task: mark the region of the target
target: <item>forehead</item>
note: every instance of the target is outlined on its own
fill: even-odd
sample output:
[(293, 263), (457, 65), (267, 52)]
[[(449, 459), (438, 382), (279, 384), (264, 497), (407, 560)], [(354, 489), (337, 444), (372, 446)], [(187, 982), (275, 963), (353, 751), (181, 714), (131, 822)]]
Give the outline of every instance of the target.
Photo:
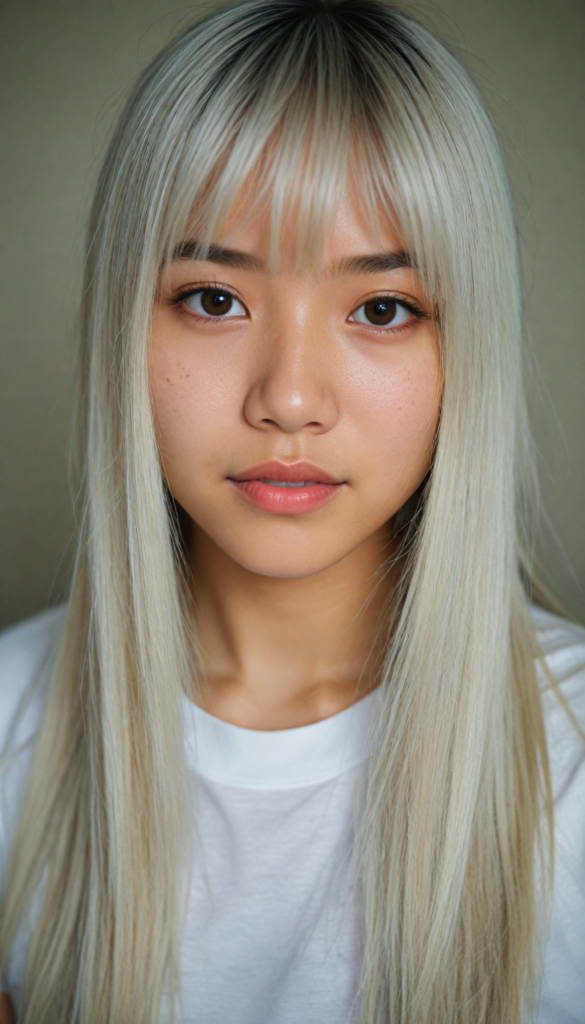
[(309, 245), (299, 229), (298, 202), (275, 213), (273, 197), (265, 194), (260, 200), (252, 182), (248, 181), (239, 191), (231, 204), (213, 227), (212, 233), (199, 248), (194, 238), (201, 238), (194, 223), (174, 250), (175, 257), (184, 258), (209, 255), (216, 261), (247, 269), (293, 270), (297, 272), (382, 271), (412, 265), (396, 217), (390, 212), (379, 208), (369, 209), (360, 197), (355, 181), (350, 181), (341, 189), (336, 201), (322, 218)]

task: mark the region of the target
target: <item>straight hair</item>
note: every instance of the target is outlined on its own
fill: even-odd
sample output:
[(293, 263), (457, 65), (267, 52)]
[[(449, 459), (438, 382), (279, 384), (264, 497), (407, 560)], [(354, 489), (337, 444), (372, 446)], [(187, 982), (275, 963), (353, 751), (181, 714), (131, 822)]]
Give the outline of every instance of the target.
[(299, 269), (314, 262), (348, 181), (354, 182), (364, 214), (377, 231), (386, 218), (397, 226), (435, 308), (444, 380), (442, 406), (431, 471), (418, 504), (401, 511), (401, 580), (381, 668), (382, 710), (372, 744), (366, 802), (356, 845), (360, 882), (362, 966), (359, 1000), (361, 1024), (516, 1024), (535, 1012), (542, 958), (541, 910), (550, 895), (552, 808), (544, 726), (535, 668), (536, 640), (527, 610), (532, 470), (521, 370), (521, 294), (516, 232), (507, 179), (495, 130), (471, 77), (445, 45), (412, 17), (378, 0), (249, 0), (219, 11), (180, 34), (143, 73), (126, 106), (107, 154), (91, 216), (80, 362), (81, 435), (84, 497), (78, 553), (66, 620), (13, 844), (0, 928), (0, 962), (4, 964), (31, 905), (37, 906), (30, 928), (20, 1024), (157, 1024), (163, 1007), (171, 1020), (180, 1002), (181, 914), (191, 854), (192, 782), (185, 762), (182, 703), (198, 667), (179, 527), (161, 470), (148, 389), (148, 348), (151, 313), (159, 275), (179, 242), (194, 238), (203, 257), (242, 187), (252, 182), (249, 218), (269, 204), (273, 263), (278, 261), (282, 226), (294, 231)]

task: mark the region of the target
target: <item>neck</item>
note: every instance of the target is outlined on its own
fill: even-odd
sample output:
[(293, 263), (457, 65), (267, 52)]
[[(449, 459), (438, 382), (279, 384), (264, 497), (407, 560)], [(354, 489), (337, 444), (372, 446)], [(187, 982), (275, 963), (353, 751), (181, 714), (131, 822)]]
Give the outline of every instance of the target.
[(236, 725), (258, 729), (286, 729), (308, 724), (339, 712), (367, 694), (377, 683), (377, 671), (384, 638), (375, 630), (392, 591), (393, 575), (385, 568), (393, 549), (390, 532), (385, 526), (337, 564), (305, 578), (278, 578), (259, 575), (237, 564), (202, 531), (195, 526), (189, 550), (195, 586), (195, 618), (202, 656), (203, 671), (194, 700), (210, 713)]

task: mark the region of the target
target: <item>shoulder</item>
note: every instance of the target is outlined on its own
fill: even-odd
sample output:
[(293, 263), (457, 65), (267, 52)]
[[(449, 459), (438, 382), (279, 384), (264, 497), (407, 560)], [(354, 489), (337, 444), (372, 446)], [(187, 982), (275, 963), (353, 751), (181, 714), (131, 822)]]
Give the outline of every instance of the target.
[(547, 718), (552, 714), (551, 722), (555, 721), (554, 710), (563, 706), (556, 695), (555, 690), (560, 694), (562, 700), (566, 701), (581, 727), (585, 729), (585, 628), (562, 618), (537, 606), (531, 606), (531, 614), (535, 629), (540, 652), (537, 670), (545, 711)]
[(551, 908), (545, 966), (538, 1020), (539, 1024), (550, 1024), (554, 1021), (582, 1021), (585, 1002), (585, 866), (585, 741), (579, 731), (585, 732), (585, 629), (538, 608), (532, 608), (532, 614), (542, 655), (538, 668), (548, 745), (554, 803), (554, 834), (555, 844), (553, 904)]
[(23, 787), (26, 777), (48, 690), (53, 660), (65, 620), (65, 608), (57, 608), (39, 614), (0, 633), (0, 891), (3, 885), (6, 860), (21, 801)]
[(585, 628), (560, 617), (537, 606), (531, 605), (531, 614), (540, 647), (549, 668), (559, 683), (563, 683), (570, 678), (575, 679), (575, 690), (579, 690), (578, 680), (581, 679), (581, 690), (585, 684)]
[(533, 605), (531, 611), (542, 656), (537, 666), (548, 744), (554, 795), (557, 800), (568, 790), (582, 789), (585, 795), (585, 743), (582, 735), (585, 731), (585, 629)]
[(30, 732), (31, 720), (39, 715), (35, 713), (48, 682), (52, 662), (65, 620), (65, 607), (59, 607), (41, 613), (0, 633), (0, 754), (4, 751), (7, 740), (26, 740), (24, 733)]

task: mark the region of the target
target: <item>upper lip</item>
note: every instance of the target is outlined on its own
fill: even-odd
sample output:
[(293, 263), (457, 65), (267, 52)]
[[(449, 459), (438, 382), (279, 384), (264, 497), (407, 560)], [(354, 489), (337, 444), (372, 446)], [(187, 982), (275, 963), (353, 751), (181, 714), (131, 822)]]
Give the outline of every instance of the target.
[(342, 483), (322, 469), (308, 462), (303, 461), (290, 464), (286, 464), (276, 460), (272, 460), (246, 469), (239, 473), (231, 475), (229, 478), (235, 481), (244, 481), (262, 479), (295, 482), (306, 481), (333, 484)]

